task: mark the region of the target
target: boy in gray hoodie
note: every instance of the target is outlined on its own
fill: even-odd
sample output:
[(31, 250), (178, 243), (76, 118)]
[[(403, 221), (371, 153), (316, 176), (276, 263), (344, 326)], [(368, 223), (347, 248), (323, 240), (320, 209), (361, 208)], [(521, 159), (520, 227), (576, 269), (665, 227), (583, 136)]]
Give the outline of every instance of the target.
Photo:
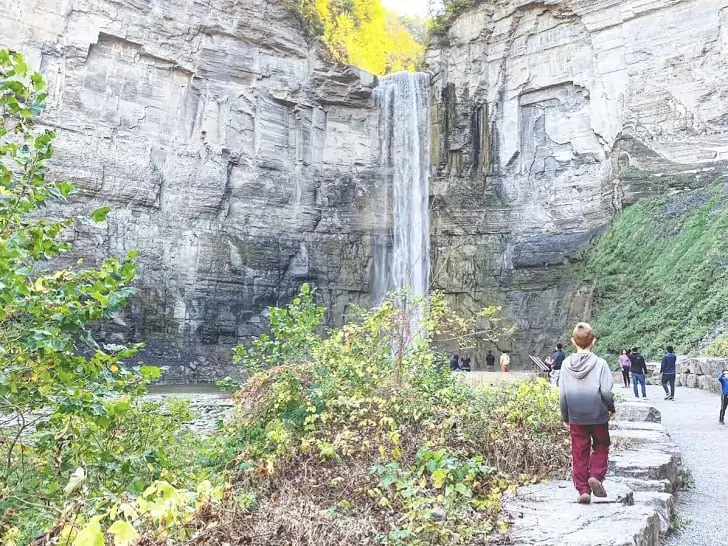
[(590, 504), (592, 492), (596, 497), (607, 497), (603, 483), (608, 467), (608, 454), (610, 442), (608, 424), (615, 411), (612, 375), (606, 361), (591, 353), (597, 339), (590, 325), (586, 323), (578, 323), (574, 329), (571, 341), (577, 348), (577, 353), (570, 355), (563, 363), (559, 385), (562, 420), (570, 430), (572, 444), (573, 478), (574, 484), (579, 494), (578, 503)]

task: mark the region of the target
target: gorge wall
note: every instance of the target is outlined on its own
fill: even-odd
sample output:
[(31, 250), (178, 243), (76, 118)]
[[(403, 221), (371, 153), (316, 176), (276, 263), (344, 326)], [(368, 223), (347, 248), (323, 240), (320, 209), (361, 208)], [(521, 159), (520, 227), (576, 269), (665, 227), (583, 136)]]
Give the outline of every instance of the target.
[[(81, 191), (71, 206), (82, 213), (105, 203), (114, 207), (105, 225), (76, 227), (74, 256), (97, 258), (139, 249), (139, 293), (128, 312), (104, 329), (107, 340), (146, 339), (145, 361), (174, 365), (170, 379), (210, 379), (230, 362), (230, 347), (262, 331), (266, 306), (286, 302), (304, 281), (317, 285), (331, 325), (341, 323), (349, 304), (370, 304), (375, 233), (382, 232), (378, 115), (371, 95), (376, 79), (351, 67), (330, 65), (279, 0), (0, 0), (0, 46), (23, 51), (49, 81), (49, 109), (44, 122), (58, 131), (54, 175), (72, 180)], [(702, 184), (724, 174), (728, 156), (728, 13), (726, 0), (496, 0), (465, 12), (426, 56), (432, 79), (431, 282), (447, 292), (462, 313), (498, 303), (519, 328), (515, 338), (499, 345), (520, 354), (541, 351), (556, 340), (570, 321), (590, 314), (592, 291), (579, 275), (585, 247), (621, 208), (643, 197)]]
[(433, 161), (437, 172), (432, 182), (432, 268), (435, 287), (446, 290), (461, 309), (473, 309), (486, 303), (499, 303), (519, 327), (513, 346), (522, 358), (524, 351), (545, 351), (557, 341), (572, 320), (590, 317), (593, 303), (592, 288), (580, 277), (585, 248), (618, 211), (644, 197), (701, 185), (727, 175), (728, 153), (728, 3), (724, 0), (504, 0), (485, 3), (461, 15), (427, 55), (428, 69), (433, 72)]
[(128, 314), (106, 328), (106, 339), (144, 339), (148, 347), (141, 356), (148, 362), (173, 365), (169, 379), (203, 379), (219, 377), (220, 367), (230, 363), (230, 347), (263, 329), (265, 307), (286, 302), (306, 280), (317, 286), (332, 323), (340, 323), (349, 303), (368, 305), (373, 186), (379, 148), (376, 144), (377, 114), (370, 94), (376, 79), (356, 69), (324, 63), (319, 49), (307, 41), (298, 20), (276, 0), (0, 0), (0, 46), (21, 50), (49, 82), (50, 99), (44, 123), (58, 131), (53, 175), (72, 180), (81, 192), (72, 206), (86, 212), (103, 203), (113, 207), (107, 223), (99, 227), (77, 226), (73, 259), (80, 255), (99, 259), (138, 248), (138, 293)]

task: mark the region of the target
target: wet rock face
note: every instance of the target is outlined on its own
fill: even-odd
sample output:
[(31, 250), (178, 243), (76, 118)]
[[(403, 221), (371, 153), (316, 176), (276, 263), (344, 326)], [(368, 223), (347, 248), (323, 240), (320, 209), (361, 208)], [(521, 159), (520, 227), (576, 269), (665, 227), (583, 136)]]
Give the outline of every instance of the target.
[(505, 0), (484, 3), (459, 17), (442, 43), (428, 51), (427, 61), (433, 73), (433, 163), (438, 169), (431, 184), (433, 196), (433, 272), (435, 286), (446, 290), (463, 310), (499, 302), (520, 328), (513, 347), (516, 354), (549, 349), (570, 322), (590, 316), (592, 300), (591, 288), (581, 281), (579, 266), (586, 247), (618, 211), (642, 198), (700, 185), (725, 175), (728, 158), (728, 93), (728, 11), (723, 0), (656, 0), (648, 2), (627, 0)]
[(372, 189), (376, 182), (376, 114), (371, 96), (375, 78), (351, 68), (324, 64), (318, 50), (306, 41), (299, 23), (282, 6), (282, 2), (218, 0), (208, 2), (121, 0), (4, 0), (0, 23), (0, 46), (24, 51), (34, 69), (38, 69), (48, 78), (50, 97), (45, 123), (58, 132), (53, 175), (72, 180), (81, 191), (73, 206), (79, 211), (89, 211), (103, 203), (114, 207), (107, 223), (98, 227), (79, 226), (71, 236), (76, 242), (75, 255), (91, 260), (139, 249), (138, 294), (129, 313), (103, 329), (109, 340), (145, 339), (149, 347), (142, 356), (146, 362), (174, 365), (166, 379), (202, 379), (219, 377), (230, 358), (230, 347), (261, 331), (265, 307), (286, 302), (306, 280), (318, 286), (331, 323), (340, 322), (349, 303), (368, 304)]

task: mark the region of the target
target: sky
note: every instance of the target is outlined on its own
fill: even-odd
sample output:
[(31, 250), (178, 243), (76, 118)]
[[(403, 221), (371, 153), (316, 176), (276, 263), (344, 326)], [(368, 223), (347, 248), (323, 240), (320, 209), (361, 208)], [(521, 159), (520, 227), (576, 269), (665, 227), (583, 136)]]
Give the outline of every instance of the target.
[(427, 14), (427, 0), (383, 0), (383, 5), (389, 9), (410, 15), (418, 15), (423, 16)]

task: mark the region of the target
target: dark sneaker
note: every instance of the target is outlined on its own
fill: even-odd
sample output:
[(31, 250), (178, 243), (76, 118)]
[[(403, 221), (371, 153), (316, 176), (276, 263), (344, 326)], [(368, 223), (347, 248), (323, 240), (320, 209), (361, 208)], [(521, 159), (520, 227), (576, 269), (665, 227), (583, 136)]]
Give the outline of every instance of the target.
[(580, 504), (590, 504), (591, 502), (591, 495), (587, 493), (585, 493), (578, 496), (577, 502)]
[(593, 494), (597, 497), (602, 498), (607, 497), (606, 491), (602, 483), (596, 478), (592, 477), (593, 478), (589, 478), (588, 483), (591, 489)]

